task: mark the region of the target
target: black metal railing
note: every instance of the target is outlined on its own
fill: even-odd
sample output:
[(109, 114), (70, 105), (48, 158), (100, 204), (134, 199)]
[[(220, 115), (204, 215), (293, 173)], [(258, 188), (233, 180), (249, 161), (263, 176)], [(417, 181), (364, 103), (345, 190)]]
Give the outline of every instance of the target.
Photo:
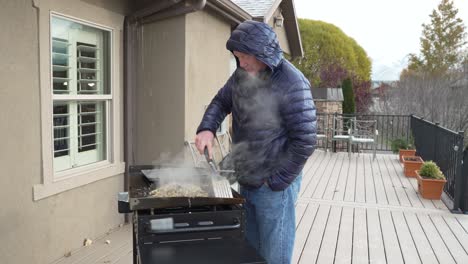
[(468, 211), (468, 163), (468, 147), (464, 150), (463, 155), (462, 174), (462, 179), (463, 183), (462, 183), (464, 190), (462, 197), (462, 200), (460, 204), (461, 211), (466, 212)]
[[(348, 118), (354, 118), (357, 120), (376, 120), (376, 127), (378, 131), (377, 143), (377, 151), (391, 151), (391, 141), (398, 138), (403, 138), (409, 141), (410, 135), (410, 115), (395, 115), (373, 114), (349, 114), (327, 113), (317, 113), (317, 125), (318, 133), (327, 136), (318, 140), (317, 147), (322, 148), (331, 148), (333, 145), (336, 151), (347, 151), (347, 147), (346, 142), (337, 143), (335, 142), (331, 142), (333, 123), (337, 120), (345, 120)], [(372, 144), (359, 144), (359, 150), (372, 150)], [(345, 128), (348, 124), (340, 124), (341, 128)]]
[(417, 155), (421, 156), (423, 160), (427, 161), (432, 160), (438, 165), (445, 176), (447, 181), (444, 187), (444, 192), (451, 201), (443, 200), (452, 211), (462, 211), (463, 197), (466, 191), (465, 180), (462, 174), (463, 144), (463, 132), (457, 133), (440, 126), (438, 123), (433, 123), (415, 116), (411, 116), (411, 130), (414, 137), (414, 141), (417, 152)]

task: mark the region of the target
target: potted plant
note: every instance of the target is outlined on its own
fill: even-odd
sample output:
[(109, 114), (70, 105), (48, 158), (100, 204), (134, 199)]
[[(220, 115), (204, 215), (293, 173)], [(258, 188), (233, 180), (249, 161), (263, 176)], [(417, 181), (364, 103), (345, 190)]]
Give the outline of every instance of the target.
[(403, 156), (404, 172), (405, 176), (410, 177), (416, 177), (416, 173), (415, 171), (419, 170), (423, 163), (424, 162), (421, 157), (417, 156)]
[(416, 171), (416, 175), (418, 182), (418, 190), (422, 197), (426, 199), (440, 199), (446, 181), (445, 177), (441, 171), (437, 164), (432, 161), (425, 161), (419, 170), (420, 171)]
[(413, 147), (412, 141), (412, 137), (408, 140), (405, 138), (398, 138), (391, 141), (391, 148), (394, 154), (399, 153), (399, 159), (402, 164), (403, 162), (403, 156), (415, 156), (416, 152), (416, 151)]

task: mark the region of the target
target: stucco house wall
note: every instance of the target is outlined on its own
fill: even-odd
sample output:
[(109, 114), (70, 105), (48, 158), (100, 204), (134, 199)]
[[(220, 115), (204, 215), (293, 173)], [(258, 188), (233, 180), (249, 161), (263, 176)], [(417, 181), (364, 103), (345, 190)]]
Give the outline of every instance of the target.
[(139, 70), (136, 101), (137, 124), (136, 131), (136, 164), (164, 163), (173, 158), (181, 159), (190, 157), (184, 155), (184, 141), (193, 141), (198, 126), (206, 107), (217, 92), (229, 78), (233, 58), (230, 52), (226, 50), (225, 45), (231, 33), (231, 27), (230, 23), (211, 11), (203, 10), (144, 25), (140, 33), (142, 37), (141, 54), (138, 56), (140, 60), (138, 64)]
[(275, 17), (277, 17), (281, 16), (281, 9), (277, 8), (274, 12), (270, 19), (268, 20), (267, 24), (269, 24), (274, 30), (277, 35), (280, 45), (281, 49), (282, 47), (283, 52), (290, 55), (291, 53), (288, 40), (286, 33), (286, 31), (284, 25), (280, 27), (279, 26), (275, 26)]
[[(205, 106), (209, 104), (217, 92), (225, 83), (230, 75), (230, 61), (234, 59), (230, 52), (225, 48), (227, 40), (230, 36), (231, 30), (230, 24), (209, 12), (204, 10), (200, 12), (187, 14), (186, 27), (187, 40), (186, 47), (186, 74), (187, 78), (186, 91), (186, 116), (185, 125), (186, 123), (185, 138), (188, 140), (193, 140), (197, 128), (204, 113)], [(209, 42), (206, 36), (210, 36)]]
[(150, 164), (164, 161), (169, 156), (182, 150), (184, 146), (185, 94), (185, 84), (190, 81), (185, 79), (185, 55), (186, 37), (185, 33), (186, 23), (186, 15), (182, 15), (144, 25), (140, 28), (141, 42), (140, 48), (141, 52), (138, 56), (138, 71), (135, 104), (136, 109), (135, 146), (136, 164)]

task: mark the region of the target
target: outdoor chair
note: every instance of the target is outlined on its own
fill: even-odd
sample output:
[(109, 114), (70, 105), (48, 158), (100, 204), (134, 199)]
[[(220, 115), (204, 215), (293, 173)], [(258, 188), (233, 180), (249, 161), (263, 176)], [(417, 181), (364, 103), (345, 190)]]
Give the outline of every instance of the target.
[(376, 156), (377, 136), (378, 138), (377, 121), (375, 120), (358, 120), (354, 119), (350, 122), (352, 123), (351, 128), (351, 134), (349, 148), (349, 153), (351, 150), (351, 146), (354, 144), (372, 144), (373, 156), (374, 160)]
[(334, 115), (333, 118), (333, 122), (331, 132), (331, 139), (333, 151), (336, 152), (336, 143), (339, 142), (345, 142), (348, 146), (348, 151), (350, 156), (351, 152), (350, 145), (351, 134), (352, 120), (356, 120), (354, 116), (342, 116)]
[(329, 125), (328, 118), (328, 114), (317, 114), (317, 140), (317, 146), (319, 140), (322, 140), (325, 148), (325, 151), (328, 151), (328, 136), (329, 128), (328, 130)]

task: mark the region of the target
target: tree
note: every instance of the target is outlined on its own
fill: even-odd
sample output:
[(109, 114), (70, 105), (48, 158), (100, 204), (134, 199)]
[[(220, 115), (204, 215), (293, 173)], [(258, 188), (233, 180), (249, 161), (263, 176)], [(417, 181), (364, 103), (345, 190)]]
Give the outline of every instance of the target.
[(354, 114), (355, 112), (355, 101), (352, 82), (350, 78), (346, 78), (343, 82), (342, 88), (344, 100), (343, 103), (343, 113), (346, 114)]
[(355, 100), (356, 110), (357, 113), (364, 113), (369, 111), (369, 108), (372, 103), (371, 86), (371, 81), (368, 80), (364, 81), (354, 77), (353, 79), (352, 77), (353, 91)]
[[(304, 52), (304, 58), (293, 61), (297, 68), (301, 70), (311, 83), (312, 87), (339, 87), (346, 78), (350, 78), (356, 95), (360, 96), (356, 99), (356, 108), (360, 111), (367, 111), (370, 100), (370, 86), (371, 62), (363, 48), (357, 44), (355, 40), (349, 37), (341, 30), (337, 27), (331, 24), (319, 21), (304, 19), (299, 19), (299, 25)], [(359, 92), (355, 91), (359, 88)], [(364, 99), (360, 98), (363, 95)]]
[(385, 91), (384, 95), (380, 96), (374, 103), (378, 104), (373, 108), (387, 114), (414, 114), (441, 125), (454, 131), (464, 131), (468, 140), (468, 85), (468, 50), (464, 49), (464, 45), (466, 45), (464, 27), (461, 20), (456, 18), (457, 11), (450, 0), (442, 0), (437, 9), (431, 13), (431, 25), (423, 25), (423, 36), (421, 40), (421, 53), (419, 57), (413, 54), (410, 57), (408, 68), (402, 71), (399, 81), (393, 86)]
[(423, 24), (423, 30), (420, 45), (420, 56), (410, 53), (408, 71), (422, 71), (434, 74), (445, 74), (447, 71), (459, 68), (464, 59), (460, 55), (463, 47), (466, 43), (465, 38), (466, 38), (465, 27), (461, 18), (457, 18), (458, 11), (451, 0), (444, 0), (433, 10), (430, 16), (431, 20), (429, 24)]

